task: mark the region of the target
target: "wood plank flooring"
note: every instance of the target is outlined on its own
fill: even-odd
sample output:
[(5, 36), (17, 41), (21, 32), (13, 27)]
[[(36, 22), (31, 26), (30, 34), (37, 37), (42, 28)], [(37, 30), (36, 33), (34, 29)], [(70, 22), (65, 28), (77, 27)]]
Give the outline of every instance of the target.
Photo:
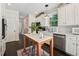
[[(6, 50), (4, 56), (17, 56), (17, 51), (18, 49), (22, 49), (23, 47), (23, 40), (21, 34), (20, 36), (20, 40), (19, 41), (15, 41), (6, 43)], [(68, 56), (68, 55), (61, 51), (55, 48), (54, 49), (54, 56)], [(47, 51), (49, 51), (47, 49), (49, 46), (48, 45), (44, 45), (43, 49)]]

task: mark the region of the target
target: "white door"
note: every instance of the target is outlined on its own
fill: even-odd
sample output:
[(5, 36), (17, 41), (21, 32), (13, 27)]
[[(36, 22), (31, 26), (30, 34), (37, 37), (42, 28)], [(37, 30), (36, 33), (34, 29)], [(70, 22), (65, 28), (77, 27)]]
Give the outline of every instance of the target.
[(14, 29), (15, 39), (16, 41), (19, 40), (19, 19), (17, 18), (18, 19), (14, 19)]
[(76, 37), (74, 36), (67, 36), (66, 39), (66, 52), (72, 55), (76, 55)]
[(17, 14), (20, 14), (16, 11), (6, 9), (6, 14), (5, 12), (7, 23), (7, 42), (15, 41), (19, 39), (19, 15)]
[(14, 28), (15, 24), (14, 19), (6, 17), (8, 18), (6, 18), (7, 20), (7, 42), (15, 41), (15, 26)]

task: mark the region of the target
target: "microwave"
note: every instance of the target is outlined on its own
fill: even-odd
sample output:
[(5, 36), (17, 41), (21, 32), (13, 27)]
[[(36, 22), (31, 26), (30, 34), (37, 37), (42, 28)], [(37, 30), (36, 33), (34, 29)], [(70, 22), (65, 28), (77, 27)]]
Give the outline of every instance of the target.
[(79, 34), (79, 28), (72, 28), (72, 33), (75, 34)]

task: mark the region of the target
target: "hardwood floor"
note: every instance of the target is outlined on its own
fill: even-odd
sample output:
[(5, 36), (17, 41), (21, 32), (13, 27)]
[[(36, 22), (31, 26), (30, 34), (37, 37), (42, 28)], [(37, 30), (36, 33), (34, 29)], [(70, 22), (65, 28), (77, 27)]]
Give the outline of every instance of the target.
[[(6, 43), (6, 50), (4, 56), (17, 56), (17, 51), (18, 49), (22, 49), (23, 47), (23, 40), (21, 36), (20, 35), (20, 40), (19, 41), (15, 41)], [(55, 48), (54, 49), (54, 56), (68, 56), (68, 55), (61, 51)], [(45, 44), (43, 48), (45, 50), (48, 52), (48, 48), (49, 46)]]

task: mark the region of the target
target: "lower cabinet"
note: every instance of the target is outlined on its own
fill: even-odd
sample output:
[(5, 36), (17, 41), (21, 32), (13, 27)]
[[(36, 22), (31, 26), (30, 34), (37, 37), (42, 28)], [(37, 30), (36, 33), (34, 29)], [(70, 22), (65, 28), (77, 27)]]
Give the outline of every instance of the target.
[(79, 37), (75, 35), (66, 35), (66, 51), (68, 54), (76, 56), (77, 54), (79, 57)]
[(67, 35), (66, 38), (66, 52), (71, 55), (76, 55), (76, 37), (72, 35)]
[(77, 50), (76, 48), (77, 52), (76, 51), (77, 55), (78, 57), (79, 55), (79, 37), (77, 35)]

